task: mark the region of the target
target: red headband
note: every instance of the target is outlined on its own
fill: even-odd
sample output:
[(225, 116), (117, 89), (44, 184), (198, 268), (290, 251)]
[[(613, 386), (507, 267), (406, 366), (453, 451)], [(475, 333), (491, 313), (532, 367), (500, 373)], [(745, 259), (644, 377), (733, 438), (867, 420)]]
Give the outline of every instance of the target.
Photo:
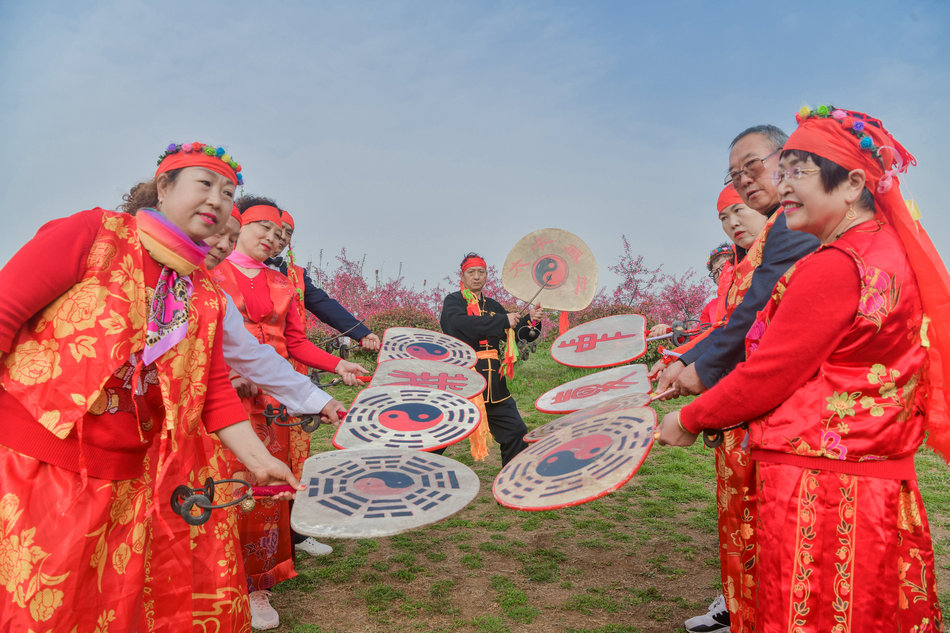
[(295, 226), (294, 221), (290, 213), (282, 209), (280, 210), (282, 222), (285, 222), (291, 226), (291, 230), (295, 230)]
[(245, 210), (241, 217), (242, 227), (252, 222), (265, 221), (271, 221), (280, 228), (281, 222), (280, 212), (278, 208), (268, 205), (254, 205)]
[(487, 268), (485, 260), (477, 256), (472, 256), (474, 257), (469, 257), (464, 260), (461, 266), (461, 271), (463, 272), (469, 268), (476, 266), (479, 266), (483, 268)]
[(885, 192), (890, 188), (896, 174), (904, 172), (910, 165), (916, 165), (916, 159), (885, 129), (880, 121), (863, 113), (842, 110), (827, 106), (821, 106), (813, 112), (805, 108), (796, 115), (799, 125), (784, 145), (784, 150), (801, 150), (813, 153), (836, 163), (847, 170), (864, 169), (868, 188), (872, 193)]
[(743, 204), (742, 200), (733, 185), (729, 184), (723, 188), (719, 195), (717, 202), (717, 215), (730, 206), (737, 204)]
[(239, 224), (242, 222), (242, 216), (236, 204), (232, 204), (231, 217), (232, 217), (238, 220)]
[(155, 173), (155, 177), (162, 173), (181, 168), (195, 166), (205, 168), (225, 176), (235, 185), (239, 184), (237, 174), (233, 168), (216, 155), (210, 156), (203, 152), (197, 151), (186, 152), (181, 150), (166, 156), (162, 159)]

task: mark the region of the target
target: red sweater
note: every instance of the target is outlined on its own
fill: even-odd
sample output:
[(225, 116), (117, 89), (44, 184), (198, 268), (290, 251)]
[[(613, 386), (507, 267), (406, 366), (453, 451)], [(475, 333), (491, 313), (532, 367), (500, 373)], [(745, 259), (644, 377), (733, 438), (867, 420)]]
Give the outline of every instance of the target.
[[(101, 221), (101, 211), (90, 210), (47, 223), (0, 271), (0, 334), (0, 355), (10, 352), (17, 330), (38, 312), (81, 280), (89, 251)], [(144, 455), (160, 429), (164, 411), (153, 366), (144, 367), (138, 387), (143, 393), (134, 396), (130, 381), (131, 365), (127, 362), (106, 383), (107, 400), (103, 404), (104, 410), (86, 414), (83, 420), (82, 448), (90, 476), (116, 480), (138, 477), (142, 472)], [(5, 412), (0, 428), (0, 444), (48, 463), (78, 472), (80, 447), (76, 430), (63, 441), (57, 438), (31, 416), (16, 400), (0, 387), (0, 411)], [(207, 431), (213, 432), (248, 418), (230, 382), (222, 351), (222, 337), (216, 335), (212, 349), (207, 393), (201, 420)], [(154, 287), (161, 272), (162, 266), (147, 256), (143, 261), (146, 286)]]
[(860, 285), (857, 268), (852, 258), (837, 249), (822, 250), (799, 262), (794, 282), (786, 291), (778, 311), (750, 359), (740, 364), (712, 388), (681, 410), (680, 421), (688, 431), (698, 433), (705, 428), (726, 428), (761, 417), (779, 405), (817, 372), (821, 364), (838, 346), (854, 319), (860, 296)]

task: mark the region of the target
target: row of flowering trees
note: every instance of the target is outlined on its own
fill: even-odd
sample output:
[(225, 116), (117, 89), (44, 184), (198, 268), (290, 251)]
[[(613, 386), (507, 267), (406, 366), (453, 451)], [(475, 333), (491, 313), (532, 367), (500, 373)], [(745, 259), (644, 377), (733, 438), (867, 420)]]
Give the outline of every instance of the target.
[[(379, 279), (378, 272), (372, 282), (367, 280), (362, 261), (352, 260), (343, 248), (336, 259), (336, 267), (309, 265), (309, 272), (315, 283), (380, 335), (387, 327), (402, 326), (439, 329), (438, 318), (444, 297), (458, 288), (458, 274), (447, 275), (441, 284), (419, 290), (408, 286), (402, 277)], [(649, 324), (697, 318), (714, 289), (708, 279), (691, 271), (679, 276), (667, 275), (661, 267), (649, 268), (641, 255), (633, 255), (627, 236), (622, 236), (623, 252), (618, 261), (608, 268), (620, 278), (620, 283), (613, 289), (601, 288), (587, 309), (569, 314), (570, 326), (601, 317), (627, 313), (644, 314)], [(491, 266), (484, 292), (511, 310), (523, 308), (523, 302), (516, 299), (502, 286), (498, 269)], [(333, 330), (318, 322), (310, 324), (317, 329), (312, 334), (316, 340), (335, 334)], [(557, 314), (550, 314), (541, 322), (545, 331), (556, 328)]]

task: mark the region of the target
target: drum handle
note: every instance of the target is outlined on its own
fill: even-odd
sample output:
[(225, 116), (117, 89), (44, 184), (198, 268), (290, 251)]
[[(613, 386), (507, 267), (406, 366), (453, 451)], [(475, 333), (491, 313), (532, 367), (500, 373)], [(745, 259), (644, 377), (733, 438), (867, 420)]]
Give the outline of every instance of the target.
[(258, 497), (264, 497), (275, 496), (278, 494), (285, 492), (297, 492), (297, 490), (288, 484), (281, 484), (283, 485), (259, 486), (253, 486), (251, 489), (253, 496)]

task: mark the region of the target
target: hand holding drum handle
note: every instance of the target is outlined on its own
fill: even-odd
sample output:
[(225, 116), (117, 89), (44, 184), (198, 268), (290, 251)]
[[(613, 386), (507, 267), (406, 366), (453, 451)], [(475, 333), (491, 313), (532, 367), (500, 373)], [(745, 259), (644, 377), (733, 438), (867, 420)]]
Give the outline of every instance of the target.
[[(300, 426), (304, 432), (311, 433), (317, 430), (322, 423), (320, 417), (319, 413), (313, 414), (308, 414), (300, 416), (297, 422), (286, 422), (290, 417), (286, 409), (285, 405), (281, 404), (275, 409), (272, 404), (268, 404), (263, 413), (268, 427), (272, 424), (287, 427)], [(368, 382), (372, 377), (359, 376), (359, 379), (364, 382)]]
[[(210, 519), (212, 510), (224, 508), (238, 504), (247, 512), (251, 511), (255, 505), (255, 497), (270, 497), (287, 492), (297, 492), (291, 485), (260, 486), (254, 487), (249, 482), (239, 479), (233, 479), (215, 480), (209, 477), (205, 482), (205, 487), (193, 489), (184, 485), (179, 486), (172, 492), (171, 503), (172, 510), (190, 525), (197, 526), (202, 525)], [(245, 487), (245, 493), (230, 502), (214, 505), (215, 486), (226, 483), (233, 483)], [(195, 516), (191, 511), (196, 507), (201, 509), (201, 513)]]

